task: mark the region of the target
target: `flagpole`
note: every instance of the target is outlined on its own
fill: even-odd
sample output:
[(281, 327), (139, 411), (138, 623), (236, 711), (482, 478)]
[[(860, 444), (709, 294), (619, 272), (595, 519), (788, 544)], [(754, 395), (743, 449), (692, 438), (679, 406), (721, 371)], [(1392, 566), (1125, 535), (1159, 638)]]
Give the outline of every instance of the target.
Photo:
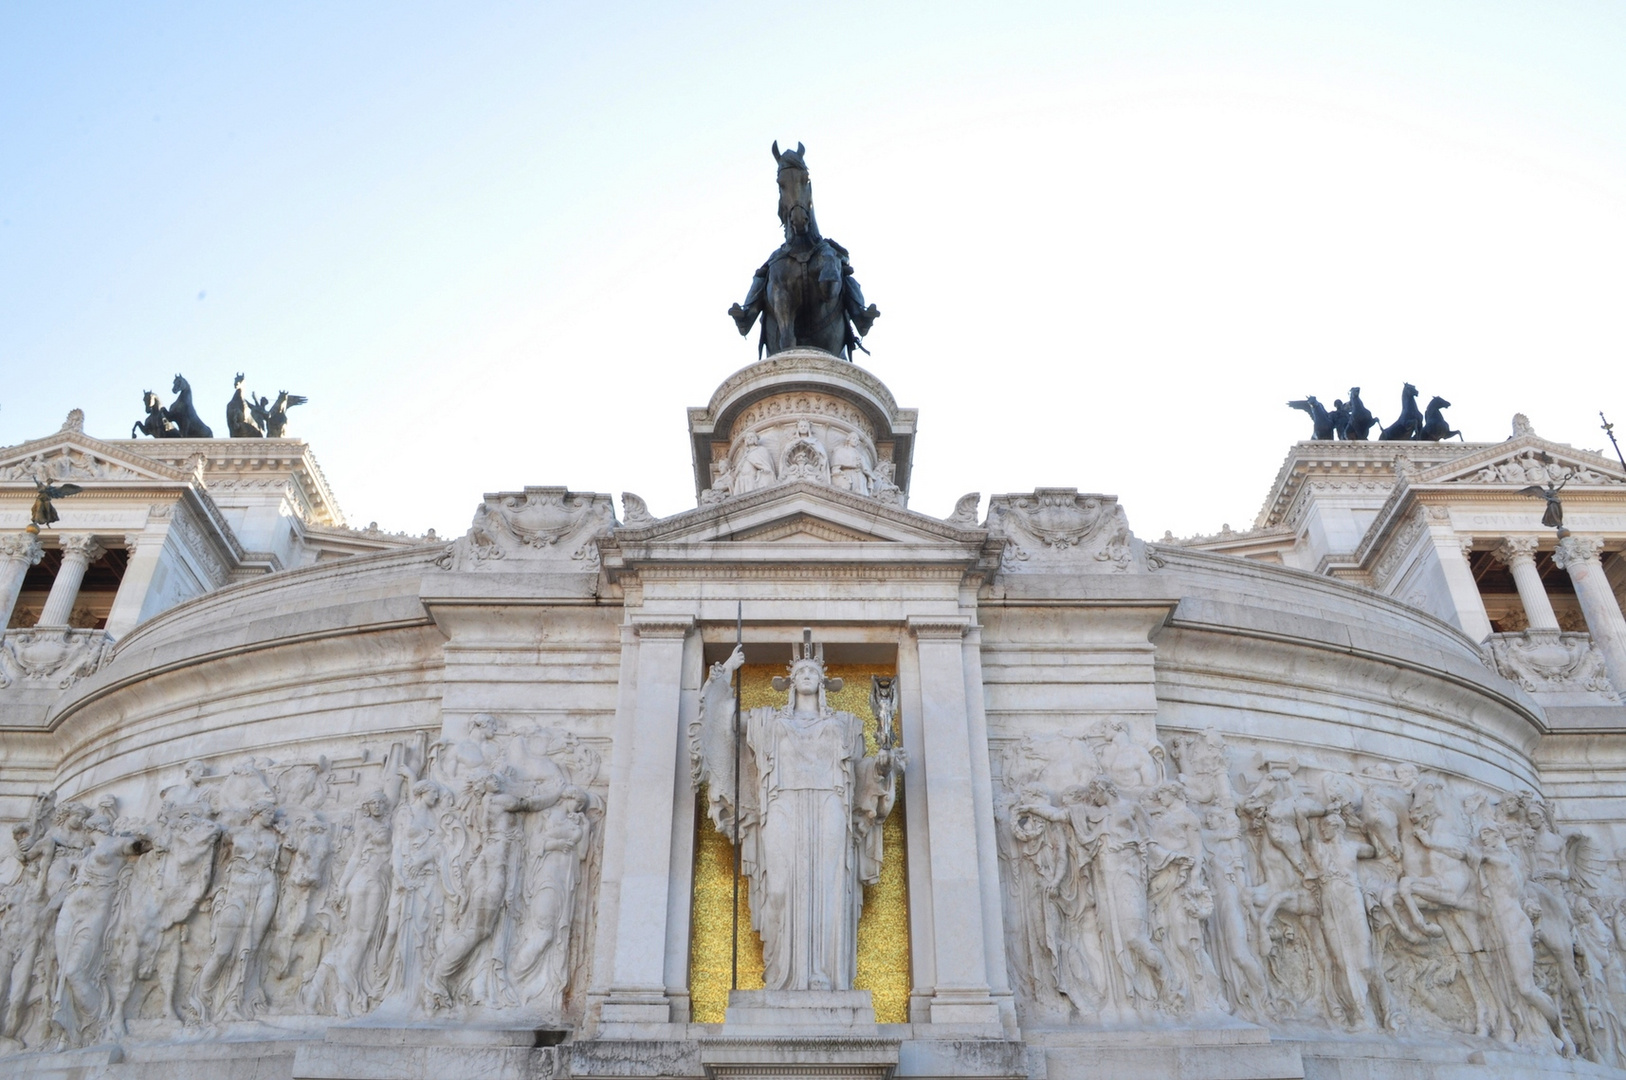
[[(739, 884), (742, 866), (740, 821), (741, 717), (743, 665), (735, 671), (734, 745), (735, 753), (733, 807), (734, 830), (733, 845), (733, 877), (731, 985), (731, 989), (738, 990)], [(737, 601), (736, 646), (743, 647), (743, 601)]]

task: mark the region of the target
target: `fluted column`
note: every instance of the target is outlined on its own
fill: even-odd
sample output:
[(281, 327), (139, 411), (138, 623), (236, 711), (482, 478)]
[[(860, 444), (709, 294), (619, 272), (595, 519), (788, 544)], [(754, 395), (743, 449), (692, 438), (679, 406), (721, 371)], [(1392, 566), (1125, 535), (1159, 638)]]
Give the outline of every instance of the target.
[(89, 535), (68, 535), (61, 538), (62, 562), (52, 586), (38, 624), (42, 626), (67, 626), (85, 573), (90, 563), (101, 557), (104, 551)]
[(9, 622), (28, 570), (32, 566), (38, 564), (43, 556), (43, 549), (31, 534), (17, 534), (0, 535), (0, 631), (4, 628)]
[(1539, 630), (1559, 630), (1559, 624), (1535, 563), (1537, 539), (1528, 537), (1506, 538), (1494, 553), (1496, 558), (1508, 567), (1512, 575), (1529, 624), (1529, 628)]
[(1594, 643), (1603, 655), (1611, 684), (1618, 690), (1626, 686), (1626, 622), (1601, 563), (1601, 539), (1572, 536), (1560, 540), (1554, 561), (1569, 573)]

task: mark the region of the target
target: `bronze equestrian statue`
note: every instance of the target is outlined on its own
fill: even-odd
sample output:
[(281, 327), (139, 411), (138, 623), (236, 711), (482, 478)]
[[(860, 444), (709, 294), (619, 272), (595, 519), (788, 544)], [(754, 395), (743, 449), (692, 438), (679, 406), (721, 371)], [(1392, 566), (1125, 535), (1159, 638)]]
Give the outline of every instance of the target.
[(728, 311), (743, 337), (760, 316), (762, 323), (758, 354), (772, 355), (795, 346), (811, 346), (851, 361), (854, 348), (867, 352), (861, 342), (880, 313), (873, 303), (867, 306), (848, 259), (848, 250), (821, 235), (814, 214), (812, 192), (801, 142), (794, 151), (780, 152), (776, 140), (771, 150), (778, 166), (779, 216), (786, 240), (755, 274), (744, 304), (734, 304)]

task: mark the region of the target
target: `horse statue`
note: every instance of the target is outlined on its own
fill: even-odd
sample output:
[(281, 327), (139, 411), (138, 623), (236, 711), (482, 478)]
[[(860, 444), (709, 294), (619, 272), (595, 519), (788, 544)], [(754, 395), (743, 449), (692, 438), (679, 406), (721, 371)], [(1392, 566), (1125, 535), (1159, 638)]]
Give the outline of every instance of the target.
[(192, 402), (192, 391), (188, 382), (178, 373), (172, 383), (172, 391), (179, 395), (167, 411), (167, 417), (178, 425), (179, 431), (174, 437), (183, 438), (214, 438), (212, 430), (205, 424), (197, 413)]
[(1378, 441), (1414, 441), (1423, 425), (1423, 416), (1416, 403), (1418, 391), (1414, 385), (1406, 382), (1403, 389), (1401, 414), (1395, 422), (1382, 430)]
[(237, 373), (234, 380), (234, 394), (228, 403), (226, 413), (227, 418), (228, 436), (232, 438), (263, 438), (265, 431), (252, 411), (253, 395), (249, 394), (246, 399), (242, 388), (245, 377), (244, 373)]
[(778, 213), (786, 240), (756, 272), (743, 305), (736, 303), (728, 310), (743, 338), (760, 316), (762, 323), (758, 354), (772, 355), (798, 345), (815, 347), (851, 361), (854, 348), (867, 352), (860, 343), (880, 313), (873, 303), (867, 306), (844, 247), (819, 233), (803, 146), (781, 152), (775, 140), (772, 147), (780, 195)]
[(1465, 442), (1461, 432), (1450, 428), (1443, 416), (1443, 409), (1451, 407), (1451, 403), (1442, 397), (1434, 395), (1427, 408), (1424, 420), (1415, 437), (1419, 441), (1442, 441), (1454, 436)]
[(269, 404), (267, 398), (262, 396), (251, 408), (256, 421), (263, 427), (267, 438), (282, 438), (288, 421), (287, 409), (307, 403), (308, 398), (300, 395), (291, 395), (285, 391), (280, 391), (275, 404)]
[(1368, 439), (1370, 431), (1378, 422), (1361, 400), (1359, 387), (1351, 387), (1349, 400), (1346, 404), (1349, 416), (1345, 434), (1346, 439), (1352, 441), (1364, 441)]
[(145, 419), (134, 423), (130, 437), (134, 440), (139, 432), (155, 438), (175, 438), (180, 436), (180, 429), (169, 417), (162, 405), (159, 396), (150, 389), (144, 392)]
[(1313, 432), (1312, 439), (1316, 441), (1326, 441), (1333, 440), (1335, 436), (1335, 425), (1333, 417), (1314, 395), (1308, 395), (1306, 399), (1287, 402), (1288, 407), (1301, 410), (1309, 414), (1313, 422)]

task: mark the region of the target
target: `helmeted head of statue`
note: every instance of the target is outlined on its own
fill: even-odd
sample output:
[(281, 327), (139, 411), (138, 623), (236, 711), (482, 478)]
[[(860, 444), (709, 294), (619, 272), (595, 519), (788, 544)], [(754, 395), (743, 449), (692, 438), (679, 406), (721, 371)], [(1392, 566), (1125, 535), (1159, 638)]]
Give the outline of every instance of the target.
[(774, 689), (781, 692), (792, 690), (799, 695), (809, 695), (817, 693), (821, 711), (825, 706), (825, 692), (839, 692), (843, 685), (843, 679), (827, 677), (822, 644), (815, 645), (812, 641), (812, 630), (804, 629), (802, 643), (793, 646), (792, 659), (788, 669), (788, 678), (776, 677), (773, 681)]

